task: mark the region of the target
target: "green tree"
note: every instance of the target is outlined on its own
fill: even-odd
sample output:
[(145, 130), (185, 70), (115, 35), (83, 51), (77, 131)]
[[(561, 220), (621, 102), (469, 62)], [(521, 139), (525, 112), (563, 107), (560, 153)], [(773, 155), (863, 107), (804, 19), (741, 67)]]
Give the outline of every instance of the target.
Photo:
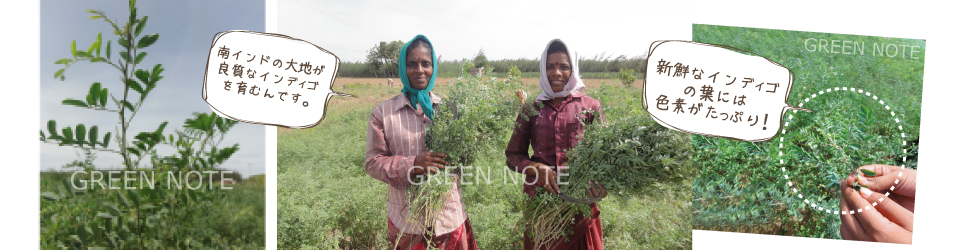
[(620, 68), (620, 70), (617, 77), (623, 85), (631, 85), (637, 78), (637, 77), (633, 75), (635, 70), (631, 69), (626, 69)]
[(375, 75), (385, 77), (397, 77), (398, 57), (401, 49), (405, 43), (399, 40), (397, 41), (385, 42), (383, 41), (368, 50), (367, 61), (376, 71)]
[(476, 68), (482, 68), (486, 66), (488, 62), (487, 58), (485, 54), (485, 51), (482, 47), (474, 58), (472, 62)]
[(510, 65), (508, 68), (508, 73), (507, 71), (508, 77), (513, 77), (519, 79), (521, 78), (521, 74), (522, 74), (521, 70), (515, 65)]

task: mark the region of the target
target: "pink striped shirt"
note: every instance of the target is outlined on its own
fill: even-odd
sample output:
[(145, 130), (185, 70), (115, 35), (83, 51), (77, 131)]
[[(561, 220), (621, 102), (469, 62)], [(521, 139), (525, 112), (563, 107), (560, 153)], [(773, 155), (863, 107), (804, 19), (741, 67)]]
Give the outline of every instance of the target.
[[(367, 130), (365, 169), (369, 175), (388, 184), (388, 191), (387, 210), (388, 216), (394, 226), (410, 234), (421, 234), (416, 225), (407, 220), (410, 211), (406, 199), (406, 187), (411, 184), (408, 177), (416, 155), (426, 150), (425, 139), (425, 131), (427, 126), (431, 125), (432, 121), (419, 110), (412, 108), (409, 100), (406, 95), (401, 94), (379, 104), (372, 110)], [(461, 193), (457, 181), (453, 186), (441, 211), (434, 228), (435, 236), (453, 232), (468, 218), (461, 200)], [(430, 92), (430, 96), (433, 104), (440, 104), (442, 99)]]

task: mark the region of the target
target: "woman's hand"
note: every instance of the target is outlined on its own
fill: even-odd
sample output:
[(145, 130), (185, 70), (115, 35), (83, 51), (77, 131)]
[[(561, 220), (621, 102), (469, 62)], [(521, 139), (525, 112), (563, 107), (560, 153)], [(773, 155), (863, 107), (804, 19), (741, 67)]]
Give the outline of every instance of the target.
[(605, 198), (608, 194), (602, 185), (597, 181), (589, 181), (586, 190), (587, 194), (590, 199), (593, 198), (599, 197), (599, 200)]
[[(913, 228), (914, 205), (916, 170), (902, 169), (896, 166), (878, 165), (869, 165), (858, 168), (874, 171), (874, 176), (855, 175), (851, 174), (847, 179), (841, 181), (842, 195), (840, 200), (841, 210), (841, 235), (843, 239), (854, 240), (911, 244)], [(857, 190), (847, 185), (855, 181), (866, 186)], [(885, 196), (882, 192), (888, 192), (890, 196)], [(900, 182), (895, 184), (896, 179)], [(894, 186), (894, 191), (890, 188)], [(854, 210), (854, 214), (849, 213)]]
[(541, 163), (535, 162), (531, 162), (531, 166), (528, 167), (533, 169), (529, 171), (525, 171), (526, 174), (530, 176), (537, 176), (536, 181), (541, 181), (543, 185), (542, 186), (549, 192), (555, 194), (560, 194), (560, 189), (558, 188), (558, 184), (557, 173), (549, 167)]
[(427, 172), (433, 174), (437, 173), (441, 169), (445, 169), (445, 164), (449, 164), (444, 160), (448, 155), (447, 154), (438, 152), (430, 152), (426, 151), (417, 155), (414, 160), (413, 166), (417, 166), (422, 168), (417, 168), (415, 167), (411, 168), (410, 173), (412, 174), (412, 178), (414, 178), (418, 175), (424, 174)]

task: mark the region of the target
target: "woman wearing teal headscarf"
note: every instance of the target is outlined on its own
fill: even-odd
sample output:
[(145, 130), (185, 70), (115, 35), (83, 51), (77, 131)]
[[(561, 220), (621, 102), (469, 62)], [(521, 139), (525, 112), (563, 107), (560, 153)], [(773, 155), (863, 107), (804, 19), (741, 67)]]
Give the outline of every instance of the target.
[[(403, 86), (401, 94), (379, 104), (371, 112), (367, 131), (365, 168), (369, 175), (388, 184), (388, 199), (387, 203), (389, 238), (396, 249), (426, 249), (426, 245), (434, 245), (444, 250), (467, 249), (477, 249), (471, 225), (462, 202), (458, 183), (453, 185), (433, 227), (422, 230), (415, 222), (408, 220), (409, 210), (405, 189), (417, 175), (436, 172), (444, 168), (446, 154), (427, 151), (425, 143), (425, 132), (435, 116), (433, 104), (440, 104), (442, 99), (430, 92), (435, 84), (437, 65), (435, 52), (430, 41), (424, 35), (418, 35), (407, 43), (400, 51), (398, 65), (399, 76)], [(435, 235), (430, 239), (421, 236), (428, 233)]]

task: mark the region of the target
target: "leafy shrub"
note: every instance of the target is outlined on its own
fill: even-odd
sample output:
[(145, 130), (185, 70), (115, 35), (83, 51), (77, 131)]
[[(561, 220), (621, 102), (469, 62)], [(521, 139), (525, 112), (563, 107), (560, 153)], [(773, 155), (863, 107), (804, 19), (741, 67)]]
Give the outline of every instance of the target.
[(507, 75), (510, 77), (521, 78), (521, 74), (522, 74), (521, 70), (515, 65), (512, 65), (508, 67)]
[(637, 78), (633, 75), (635, 70), (631, 69), (623, 69), (621, 68), (617, 76), (618, 80), (620, 80), (621, 83), (625, 85), (631, 85)]

